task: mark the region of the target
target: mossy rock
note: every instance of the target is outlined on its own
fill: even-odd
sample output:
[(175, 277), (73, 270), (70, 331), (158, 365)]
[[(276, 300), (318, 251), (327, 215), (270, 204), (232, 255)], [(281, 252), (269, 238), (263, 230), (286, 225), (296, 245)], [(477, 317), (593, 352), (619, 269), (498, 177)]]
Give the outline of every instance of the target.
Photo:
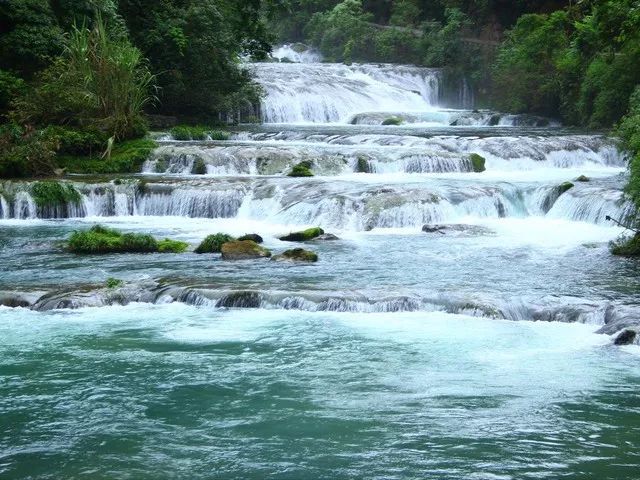
[(486, 159), (482, 156), (478, 154), (474, 153), (472, 153), (469, 157), (472, 167), (474, 172), (480, 173), (486, 171)]
[(318, 261), (318, 256), (316, 253), (300, 248), (293, 249), (287, 250), (281, 254), (277, 255), (272, 258), (273, 261), (288, 261), (297, 262), (314, 263)]
[(241, 291), (239, 292), (233, 292), (223, 297), (216, 303), (216, 307), (221, 308), (260, 308), (262, 301), (262, 297), (258, 292), (246, 291)]
[(567, 182), (569, 181), (565, 182), (564, 182), (557, 187), (560, 195), (564, 194), (564, 193), (573, 188), (574, 188), (575, 185), (571, 182)]
[(590, 178), (584, 175), (581, 175), (574, 180), (577, 182), (590, 182)]
[(243, 241), (236, 241), (228, 242), (222, 245), (222, 260), (241, 260), (263, 258), (271, 257), (271, 252), (267, 249), (250, 240)]
[(109, 289), (113, 289), (118, 288), (124, 285), (124, 283), (122, 280), (111, 277), (107, 279), (106, 283), (106, 287)]
[(324, 234), (325, 233), (323, 229), (318, 227), (314, 227), (306, 230), (297, 232), (293, 232), (284, 236), (278, 238), (282, 241), (297, 242), (302, 242), (312, 240)]
[(246, 234), (236, 239), (239, 241), (243, 241), (248, 240), (253, 241), (258, 244), (259, 244), (263, 243), (263, 239), (260, 235), (256, 234)]
[(311, 169), (311, 162), (300, 162), (294, 166), (288, 175), (290, 177), (313, 177), (314, 175)]
[(205, 238), (195, 250), (195, 254), (216, 253), (220, 253), (222, 250), (222, 246), (226, 243), (235, 241), (235, 238), (227, 234), (221, 233), (215, 233), (217, 234), (210, 235)]
[(158, 242), (153, 236), (147, 234), (131, 233), (123, 233), (117, 230), (107, 228), (100, 225), (96, 225), (90, 229), (85, 231), (77, 231), (73, 232), (67, 243), (67, 248), (70, 252), (78, 254), (136, 253), (180, 253), (185, 251), (188, 246), (185, 242), (175, 241), (167, 239)]
[(390, 117), (385, 119), (382, 123), (383, 126), (398, 126), (403, 124), (403, 120), (401, 118), (397, 117)]
[(361, 173), (372, 173), (372, 170), (370, 162), (365, 157), (359, 156), (357, 160), (356, 168), (356, 172)]
[(194, 162), (191, 173), (195, 175), (203, 175), (207, 174), (207, 168), (206, 164), (202, 158), (197, 158)]
[(614, 345), (618, 346), (629, 345), (633, 344), (637, 336), (637, 332), (635, 330), (627, 329), (621, 332), (614, 340)]

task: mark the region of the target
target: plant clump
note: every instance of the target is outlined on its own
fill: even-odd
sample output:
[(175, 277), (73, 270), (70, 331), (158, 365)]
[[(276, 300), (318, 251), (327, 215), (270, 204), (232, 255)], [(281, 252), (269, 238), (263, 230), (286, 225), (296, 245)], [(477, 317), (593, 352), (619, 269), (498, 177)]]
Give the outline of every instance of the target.
[(301, 262), (314, 263), (318, 261), (318, 256), (316, 253), (300, 248), (293, 249), (287, 250), (281, 254), (274, 256), (271, 260), (278, 261), (286, 261)]
[(106, 284), (106, 288), (111, 289), (119, 288), (119, 287), (123, 286), (124, 282), (122, 280), (111, 277), (107, 279)]
[(212, 253), (219, 253), (222, 251), (222, 247), (225, 243), (232, 242), (236, 240), (235, 238), (227, 234), (221, 233), (215, 233), (217, 234), (210, 235), (205, 238), (195, 250), (195, 253), (199, 254)]
[(293, 232), (284, 236), (278, 238), (282, 241), (297, 242), (302, 242), (312, 240), (324, 234), (325, 233), (323, 229), (319, 227), (314, 227), (306, 230), (297, 232)]
[(153, 236), (147, 234), (129, 233), (125, 233), (99, 225), (95, 225), (89, 230), (73, 232), (67, 243), (67, 248), (70, 252), (78, 254), (136, 253), (180, 253), (185, 251), (188, 246), (185, 242), (174, 241), (166, 239), (158, 242)]
[(229, 133), (221, 130), (213, 130), (210, 128), (201, 126), (178, 125), (180, 126), (173, 127), (170, 132), (172, 137), (176, 140), (181, 141), (202, 141), (211, 139), (212, 140), (228, 140), (230, 136)]
[(630, 257), (635, 256), (640, 256), (640, 233), (636, 233), (636, 234), (630, 237), (626, 236), (621, 237), (614, 241), (610, 243), (610, 250), (613, 255)]
[(293, 167), (291, 171), (288, 175), (290, 177), (310, 177), (315, 176), (311, 170), (311, 162), (304, 161), (297, 164)]
[(31, 187), (31, 194), (37, 206), (41, 208), (52, 206), (65, 206), (70, 204), (79, 203), (81, 200), (81, 195), (72, 185), (54, 181), (41, 181), (34, 183)]
[(478, 154), (474, 153), (472, 153), (469, 157), (472, 167), (474, 172), (480, 173), (485, 171), (486, 169), (485, 162), (486, 164), (486, 159), (482, 156)]

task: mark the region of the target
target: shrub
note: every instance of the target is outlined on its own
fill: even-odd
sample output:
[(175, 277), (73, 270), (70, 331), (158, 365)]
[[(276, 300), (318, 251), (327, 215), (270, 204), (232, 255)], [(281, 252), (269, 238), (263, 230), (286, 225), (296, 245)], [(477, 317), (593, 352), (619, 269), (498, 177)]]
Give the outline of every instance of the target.
[(56, 160), (59, 166), (67, 169), (70, 173), (93, 174), (122, 173), (136, 173), (140, 172), (142, 165), (149, 157), (152, 151), (157, 147), (157, 143), (149, 139), (139, 139), (135, 140), (130, 140), (115, 144), (110, 156), (104, 159), (95, 157), (69, 156), (61, 156)]
[(35, 202), (38, 207), (57, 206), (65, 206), (69, 204), (78, 203), (81, 201), (81, 195), (73, 185), (52, 181), (42, 181), (33, 184), (31, 187), (31, 193)]
[(43, 132), (44, 135), (51, 139), (56, 141), (58, 145), (58, 155), (65, 155), (81, 156), (85, 155), (90, 156), (95, 153), (100, 153), (104, 151), (107, 145), (107, 136), (102, 132), (96, 130), (92, 131), (68, 127), (56, 126), (49, 126)]
[(53, 174), (56, 168), (55, 158), (58, 142), (43, 135), (41, 131), (36, 131), (27, 133), (20, 127), (13, 123), (0, 126), (0, 177), (8, 178), (49, 176)]
[(610, 250), (613, 255), (622, 256), (640, 256), (640, 234), (636, 233), (633, 237), (625, 236), (621, 237), (614, 241), (610, 243)]
[(187, 247), (187, 243), (166, 239), (158, 242), (153, 236), (147, 234), (129, 233), (123, 233), (117, 230), (107, 228), (100, 225), (97, 225), (86, 231), (77, 231), (73, 232), (67, 243), (67, 248), (70, 252), (78, 254), (136, 253), (180, 253), (185, 251)]
[(222, 244), (230, 242), (235, 241), (235, 239), (229, 235), (222, 233), (219, 233), (207, 236), (195, 250), (195, 253), (199, 254), (210, 253), (220, 253), (222, 250)]

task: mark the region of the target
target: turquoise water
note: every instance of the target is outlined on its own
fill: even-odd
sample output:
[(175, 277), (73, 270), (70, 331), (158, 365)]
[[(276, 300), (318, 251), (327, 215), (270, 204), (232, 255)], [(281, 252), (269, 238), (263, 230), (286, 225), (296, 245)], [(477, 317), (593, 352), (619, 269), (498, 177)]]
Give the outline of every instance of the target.
[(5, 478), (149, 478), (403, 478), (634, 478), (640, 458), (640, 370), (637, 347), (613, 348), (605, 336), (594, 335), (589, 325), (498, 321), (438, 313), (350, 314), (252, 310), (225, 311), (171, 304), (154, 306), (137, 305), (45, 313), (0, 308), (0, 335), (4, 342), (0, 355), (0, 477)]

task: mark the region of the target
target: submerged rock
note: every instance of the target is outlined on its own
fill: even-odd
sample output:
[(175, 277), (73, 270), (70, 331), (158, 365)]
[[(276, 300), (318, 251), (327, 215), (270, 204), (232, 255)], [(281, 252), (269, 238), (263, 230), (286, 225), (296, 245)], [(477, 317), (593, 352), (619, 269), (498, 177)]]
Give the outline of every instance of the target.
[(577, 182), (589, 182), (590, 180), (590, 178), (584, 175), (581, 175), (574, 180)]
[(422, 231), (429, 234), (436, 234), (462, 236), (471, 236), (490, 235), (495, 233), (486, 227), (476, 225), (458, 224), (427, 224), (422, 227)]
[(296, 248), (285, 251), (281, 254), (272, 257), (272, 261), (283, 261), (302, 262), (313, 263), (318, 261), (318, 256), (316, 253), (300, 248)]
[(340, 240), (340, 238), (333, 234), (329, 233), (325, 233), (325, 234), (320, 235), (313, 240), (324, 241), (333, 241)]
[(271, 256), (271, 252), (265, 248), (259, 246), (256, 242), (248, 240), (242, 241), (235, 241), (224, 243), (221, 248), (222, 252), (222, 259), (227, 260), (242, 260), (249, 259), (266, 258)]
[(259, 244), (263, 243), (263, 239), (260, 235), (256, 234), (245, 234), (237, 239), (238, 241), (242, 241), (249, 240)]
[(317, 227), (297, 232), (293, 232), (287, 235), (278, 238), (282, 241), (299, 242), (312, 240), (324, 234), (325, 234), (324, 229)]
[(633, 344), (635, 340), (637, 335), (636, 331), (630, 329), (626, 329), (617, 336), (614, 341), (614, 345), (620, 346)]
[(260, 308), (262, 303), (261, 297), (259, 293), (250, 291), (243, 291), (239, 292), (234, 292), (227, 295), (222, 298), (217, 302), (216, 307), (221, 308), (221, 307), (228, 308)]

